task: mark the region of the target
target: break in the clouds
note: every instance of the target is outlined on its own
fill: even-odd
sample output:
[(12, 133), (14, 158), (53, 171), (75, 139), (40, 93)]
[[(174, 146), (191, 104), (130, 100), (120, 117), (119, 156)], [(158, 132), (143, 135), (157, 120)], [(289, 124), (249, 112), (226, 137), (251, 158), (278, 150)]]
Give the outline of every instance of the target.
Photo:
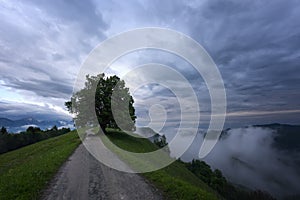
[[(113, 35), (130, 29), (153, 26), (173, 29), (184, 33), (191, 37), (204, 46), (217, 65), (224, 80), (227, 94), (228, 111), (227, 126), (275, 122), (292, 123), (298, 123), (300, 118), (300, 92), (299, 66), (300, 60), (300, 28), (299, 24), (300, 12), (300, 2), (295, 0), (286, 1), (278, 0), (253, 1), (249, 0), (241, 1), (204, 0), (200, 1), (160, 1), (156, 0), (148, 1), (82, 1), (78, 0), (70, 1), (13, 1), (0, 1), (0, 66), (1, 70), (0, 81), (1, 100), (0, 109), (6, 111), (0, 113), (1, 117), (10, 117), (12, 113), (20, 112), (19, 103), (23, 103), (22, 112), (30, 112), (34, 116), (40, 113), (51, 116), (66, 116), (63, 103), (71, 97), (73, 84), (75, 80), (81, 64), (91, 50), (100, 42)], [(145, 51), (128, 56), (113, 65), (109, 72), (121, 75), (135, 66), (151, 62), (157, 62), (168, 65), (179, 71), (190, 81), (198, 96), (201, 106), (201, 110), (205, 120), (209, 119), (210, 105), (209, 94), (201, 78), (188, 64), (173, 55)], [(138, 112), (145, 104), (153, 104), (157, 102), (167, 102), (168, 92), (162, 88), (148, 87), (142, 88), (135, 95), (139, 123), (148, 118), (146, 112)], [(166, 111), (177, 113), (177, 106), (166, 105)], [(175, 103), (176, 99), (172, 99), (168, 102)], [(172, 113), (173, 120), (177, 120)]]

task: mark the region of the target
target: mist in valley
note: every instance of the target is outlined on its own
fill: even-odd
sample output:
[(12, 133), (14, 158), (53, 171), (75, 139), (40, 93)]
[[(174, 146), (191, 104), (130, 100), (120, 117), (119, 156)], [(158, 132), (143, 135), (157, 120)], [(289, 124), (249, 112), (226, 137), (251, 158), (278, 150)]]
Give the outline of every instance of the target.
[[(260, 127), (248, 127), (242, 128), (229, 129), (223, 133), (219, 141), (211, 152), (203, 159), (213, 168), (220, 169), (225, 177), (231, 182), (236, 185), (250, 189), (267, 191), (277, 198), (281, 198), (293, 195), (299, 194), (300, 188), (300, 176), (299, 167), (300, 153), (297, 151), (293, 151), (288, 149), (278, 148), (275, 143), (275, 139), (278, 134), (276, 130), (270, 128)], [(196, 136), (192, 144), (181, 158), (184, 161), (190, 161), (193, 159), (198, 159), (199, 150), (203, 141), (204, 131), (200, 131)], [(167, 139), (171, 139), (170, 135), (167, 134)], [(184, 137), (192, 137), (190, 136), (185, 136), (181, 139), (185, 141)]]

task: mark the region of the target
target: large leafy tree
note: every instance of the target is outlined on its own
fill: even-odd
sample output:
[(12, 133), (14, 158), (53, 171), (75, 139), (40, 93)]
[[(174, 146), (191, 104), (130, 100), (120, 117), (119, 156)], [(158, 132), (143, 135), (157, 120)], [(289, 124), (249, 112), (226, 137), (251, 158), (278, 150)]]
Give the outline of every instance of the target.
[[(125, 87), (125, 82), (116, 76), (105, 77), (105, 74), (100, 74), (96, 76), (91, 76), (87, 75), (84, 88), (77, 92), (71, 97), (71, 101), (65, 102), (65, 104), (69, 111), (75, 115), (76, 124), (82, 126), (88, 125), (92, 121), (92, 117), (90, 114), (94, 112), (96, 113), (97, 119), (100, 125), (102, 130), (106, 133), (106, 128), (120, 128), (127, 131), (131, 131), (135, 129), (135, 110), (133, 106), (134, 101), (132, 97), (129, 92), (129, 88)], [(95, 96), (90, 94), (95, 91)], [(91, 100), (91, 96), (96, 98)]]

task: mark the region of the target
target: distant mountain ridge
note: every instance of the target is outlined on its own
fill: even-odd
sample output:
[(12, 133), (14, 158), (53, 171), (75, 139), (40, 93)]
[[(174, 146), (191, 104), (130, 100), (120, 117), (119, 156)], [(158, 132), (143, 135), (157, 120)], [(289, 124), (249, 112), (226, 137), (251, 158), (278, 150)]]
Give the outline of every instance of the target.
[(7, 118), (0, 118), (0, 127), (4, 127), (8, 129), (9, 132), (18, 132), (26, 130), (29, 126), (37, 126), (41, 128), (41, 129), (45, 129), (50, 128), (54, 126), (61, 127), (67, 127), (71, 128), (73, 127), (73, 123), (72, 121), (62, 120), (38, 120), (31, 117), (26, 118), (16, 120), (12, 120)]

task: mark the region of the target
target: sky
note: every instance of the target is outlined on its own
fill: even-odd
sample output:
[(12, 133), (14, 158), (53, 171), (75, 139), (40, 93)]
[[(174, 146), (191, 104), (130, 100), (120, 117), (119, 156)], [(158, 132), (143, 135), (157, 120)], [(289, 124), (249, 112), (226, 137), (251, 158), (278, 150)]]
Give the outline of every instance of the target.
[[(227, 99), (227, 114), (225, 126), (229, 127), (279, 122), (279, 123), (300, 124), (300, 80), (299, 76), (300, 54), (300, 2), (296, 0), (283, 1), (279, 0), (242, 0), (208, 0), (194, 1), (170, 0), (160, 1), (156, 0), (142, 1), (109, 1), (77, 0), (69, 1), (51, 0), (31, 0), (25, 1), (9, 0), (0, 0), (0, 93), (0, 117), (15, 119), (29, 116), (41, 119), (70, 119), (70, 115), (64, 107), (64, 102), (70, 99), (76, 78), (82, 64), (89, 54), (98, 44), (116, 34), (136, 28), (151, 27), (169, 28), (183, 33), (194, 39), (205, 48), (216, 64), (224, 81)], [(190, 65), (181, 59), (169, 53), (150, 50), (145, 50), (132, 53), (121, 58), (114, 63), (108, 73), (120, 75), (131, 70), (136, 66), (147, 63), (156, 62), (171, 66), (179, 72), (191, 82), (199, 100), (203, 116), (210, 112), (210, 103), (209, 94), (202, 79), (195, 72)], [(176, 97), (168, 89), (154, 85), (149, 85), (140, 88), (134, 94), (138, 125), (147, 125), (150, 119), (146, 109), (155, 104), (164, 105), (167, 113), (161, 116), (171, 116), (170, 122), (175, 122), (179, 120), (177, 116), (180, 111)], [(161, 121), (158, 115), (156, 121)]]

